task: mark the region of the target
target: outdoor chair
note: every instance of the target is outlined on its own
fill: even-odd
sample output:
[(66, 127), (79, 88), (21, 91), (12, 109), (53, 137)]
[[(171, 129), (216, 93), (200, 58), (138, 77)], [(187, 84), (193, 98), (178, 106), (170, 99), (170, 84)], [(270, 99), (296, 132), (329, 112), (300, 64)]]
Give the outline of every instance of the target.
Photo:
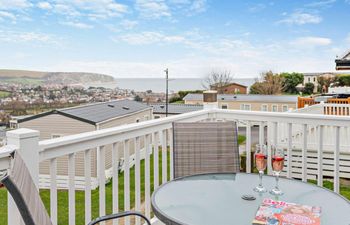
[[(18, 208), (25, 225), (53, 225), (43, 203), (40, 197), (39, 192), (32, 179), (27, 167), (26, 166), (20, 155), (13, 152), (11, 155), (12, 159), (11, 168), (10, 172), (5, 174), (1, 179), (1, 183), (5, 186), (13, 198), (15, 203)], [(152, 225), (146, 217), (140, 213), (132, 211), (125, 212), (109, 215), (98, 218), (88, 224), (89, 225), (93, 225), (103, 221), (105, 221), (133, 215), (134, 216), (138, 216), (142, 218), (146, 221), (148, 225)]]
[(238, 130), (235, 122), (183, 122), (179, 123), (173, 123), (174, 168), (174, 178), (198, 174), (211, 173), (224, 173), (222, 172), (236, 173), (240, 171), (240, 164), (238, 144)]

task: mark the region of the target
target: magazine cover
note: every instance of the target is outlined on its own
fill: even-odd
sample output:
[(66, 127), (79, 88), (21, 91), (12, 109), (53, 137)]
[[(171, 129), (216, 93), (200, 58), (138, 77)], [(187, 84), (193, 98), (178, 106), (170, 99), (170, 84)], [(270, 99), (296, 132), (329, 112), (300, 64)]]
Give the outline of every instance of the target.
[(312, 206), (300, 205), (292, 203), (289, 203), (281, 201), (275, 201), (271, 199), (264, 199), (261, 205), (258, 210), (254, 220), (253, 221), (253, 225), (320, 225), (320, 217), (321, 209), (320, 207)]

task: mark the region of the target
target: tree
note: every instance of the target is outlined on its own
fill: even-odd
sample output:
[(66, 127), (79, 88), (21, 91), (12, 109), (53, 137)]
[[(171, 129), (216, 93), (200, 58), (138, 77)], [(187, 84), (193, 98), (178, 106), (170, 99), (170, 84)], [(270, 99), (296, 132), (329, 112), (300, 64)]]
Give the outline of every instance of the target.
[(337, 77), (337, 86), (342, 86), (340, 87), (346, 86), (350, 86), (350, 75), (341, 75)]
[(294, 94), (298, 94), (297, 85), (303, 83), (304, 79), (304, 75), (300, 73), (296, 73), (292, 72), (294, 73), (282, 73), (280, 74), (283, 79), (283, 87), (284, 85), (283, 91), (287, 93)]
[(169, 103), (175, 103), (183, 100), (182, 99), (182, 98), (178, 96), (174, 96), (170, 98)]
[(318, 87), (318, 91), (321, 93), (326, 93), (328, 92), (328, 88), (329, 88), (331, 84), (337, 82), (337, 78), (336, 77), (326, 76), (319, 76), (317, 79), (318, 85), (319, 83)]
[(196, 90), (192, 91), (180, 91), (177, 93), (178, 94), (170, 98), (169, 102), (172, 103), (176, 102), (183, 101), (183, 99), (187, 94), (192, 93), (196, 93), (201, 94), (204, 92), (201, 90)]
[(35, 86), (34, 91), (41, 92), (43, 90), (41, 86), (40, 85), (36, 87)]
[(274, 74), (271, 70), (267, 72), (261, 74), (261, 81), (257, 81), (251, 86), (250, 91), (251, 94), (257, 94), (272, 95), (276, 95), (281, 94), (284, 87), (283, 86), (283, 77), (278, 74)]
[(10, 115), (4, 111), (0, 111), (0, 123), (7, 124), (9, 123), (10, 119)]
[(259, 91), (263, 89), (262, 85), (263, 86), (261, 82), (256, 81), (253, 85), (250, 86), (250, 90), (249, 93), (252, 94), (260, 94), (261, 91)]
[(187, 94), (192, 93), (196, 93), (201, 94), (204, 92), (201, 90), (196, 90), (192, 91), (179, 91), (178, 94), (182, 101), (183, 99)]
[(134, 101), (142, 102), (143, 99), (138, 95), (137, 94), (134, 98)]
[(204, 81), (203, 86), (206, 90), (217, 90), (219, 95), (223, 93), (223, 87), (233, 82), (233, 77), (231, 76), (231, 72), (226, 70), (222, 70), (224, 71), (213, 71), (206, 77)]
[(55, 100), (56, 98), (56, 96), (52, 90), (50, 90), (48, 98), (50, 100)]
[(312, 83), (306, 83), (304, 87), (303, 92), (305, 94), (311, 95), (314, 91), (314, 84)]

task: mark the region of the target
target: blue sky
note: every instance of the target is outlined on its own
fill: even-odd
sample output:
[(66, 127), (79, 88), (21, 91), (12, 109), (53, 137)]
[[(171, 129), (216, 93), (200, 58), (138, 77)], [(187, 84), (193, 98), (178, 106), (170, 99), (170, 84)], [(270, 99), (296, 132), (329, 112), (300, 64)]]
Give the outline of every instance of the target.
[(164, 75), (163, 69), (168, 67), (172, 77), (201, 77), (213, 70), (229, 70), (234, 76), (242, 78), (257, 77), (262, 71), (271, 70), (276, 72), (291, 71), (302, 72), (333, 71), (335, 66), (334, 62), (335, 56), (344, 54), (350, 47), (350, 0), (277, 0), (273, 1), (257, 0), (246, 1), (232, 0), (52, 0), (48, 1), (20, 0), (0, 0), (0, 68), (52, 71), (79, 71), (105, 73), (118, 77), (159, 77)]

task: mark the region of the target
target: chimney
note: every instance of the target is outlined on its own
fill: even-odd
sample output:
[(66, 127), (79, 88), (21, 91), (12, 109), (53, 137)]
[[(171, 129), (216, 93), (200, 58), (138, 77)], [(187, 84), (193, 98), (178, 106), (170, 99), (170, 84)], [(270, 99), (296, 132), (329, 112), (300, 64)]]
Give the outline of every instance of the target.
[(203, 91), (203, 108), (206, 109), (214, 109), (218, 108), (217, 92), (218, 91), (214, 90)]

